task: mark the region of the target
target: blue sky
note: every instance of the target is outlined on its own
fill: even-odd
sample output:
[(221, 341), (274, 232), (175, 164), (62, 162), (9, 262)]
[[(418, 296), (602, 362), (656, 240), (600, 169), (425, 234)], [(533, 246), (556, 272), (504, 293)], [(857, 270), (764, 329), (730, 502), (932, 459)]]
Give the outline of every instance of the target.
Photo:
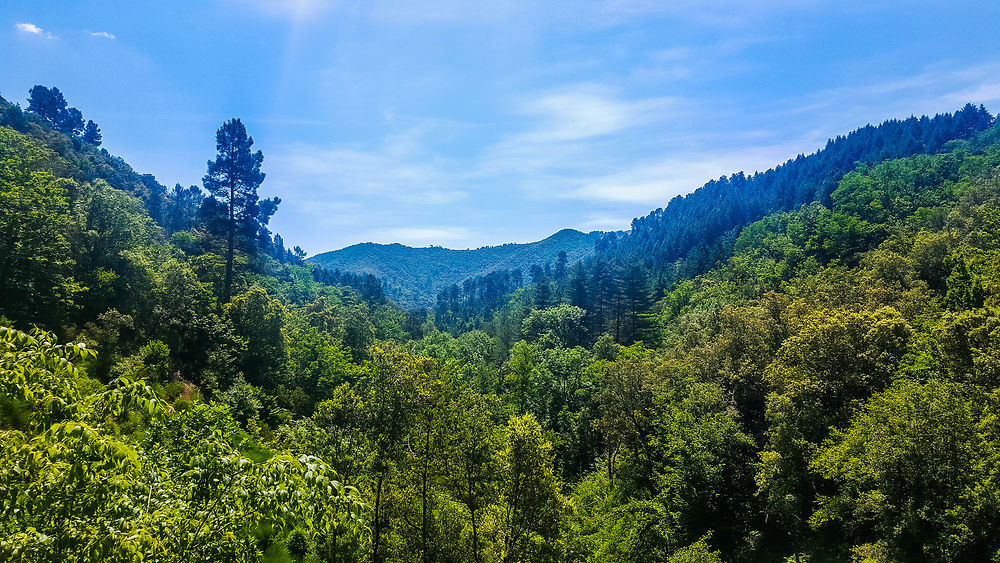
[(366, 241), (463, 248), (540, 239), (562, 228), (613, 230), (716, 177), (740, 170), (761, 170), (820, 147), (829, 137), (887, 118), (951, 111), (970, 101), (1000, 111), (1000, 2), (641, 1), (567, 2), (258, 0), (209, 0), (181, 2), (2, 0), (0, 12), (0, 95), (23, 104), (33, 83), (59, 87), (70, 102), (102, 127), (106, 148), (166, 184), (200, 185), (207, 159), (214, 157), (214, 131), (224, 119), (241, 116), (265, 156), (263, 193), (283, 198), (271, 227), (312, 254)]

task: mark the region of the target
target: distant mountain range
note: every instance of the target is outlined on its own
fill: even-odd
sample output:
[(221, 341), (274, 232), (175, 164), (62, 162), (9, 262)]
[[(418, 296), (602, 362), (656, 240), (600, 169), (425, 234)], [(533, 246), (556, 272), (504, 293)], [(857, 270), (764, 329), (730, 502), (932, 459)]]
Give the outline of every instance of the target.
[(594, 253), (594, 244), (603, 233), (597, 231), (586, 233), (571, 229), (564, 229), (540, 241), (521, 244), (514, 243), (468, 250), (456, 250), (439, 247), (415, 248), (396, 243), (392, 244), (363, 243), (316, 255), (306, 260), (332, 270), (339, 270), (361, 274), (368, 273), (382, 279), (387, 296), (406, 308), (432, 307), (440, 290), (453, 284), (497, 270), (523, 270), (527, 281), (530, 266), (556, 262), (559, 251), (566, 251), (570, 265)]

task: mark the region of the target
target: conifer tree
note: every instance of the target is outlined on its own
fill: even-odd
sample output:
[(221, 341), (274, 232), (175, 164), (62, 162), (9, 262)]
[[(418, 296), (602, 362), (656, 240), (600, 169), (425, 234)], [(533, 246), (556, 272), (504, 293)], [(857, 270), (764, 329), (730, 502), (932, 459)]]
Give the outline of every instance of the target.
[(98, 147), (102, 144), (102, 139), (101, 130), (94, 121), (88, 120), (83, 132), (83, 141)]
[(243, 246), (252, 251), (252, 245), (280, 202), (277, 197), (259, 202), (257, 190), (266, 176), (260, 170), (263, 159), (262, 151), (252, 152), (253, 140), (247, 133), (245, 126), (239, 118), (233, 118), (222, 125), (217, 132), (217, 158), (207, 162), (207, 173), (203, 179), (204, 187), (212, 196), (206, 213), (211, 224), (226, 240), (226, 263), (223, 296), (223, 301), (228, 302), (231, 296), (234, 256), (238, 246)]

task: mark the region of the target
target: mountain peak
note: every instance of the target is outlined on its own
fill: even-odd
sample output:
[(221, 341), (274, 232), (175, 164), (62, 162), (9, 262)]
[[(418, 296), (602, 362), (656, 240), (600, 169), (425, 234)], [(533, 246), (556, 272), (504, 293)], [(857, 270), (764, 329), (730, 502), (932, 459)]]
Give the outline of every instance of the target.
[(570, 263), (574, 263), (593, 253), (594, 243), (603, 233), (596, 231), (585, 233), (567, 227), (539, 241), (527, 243), (511, 243), (465, 250), (448, 249), (440, 246), (422, 247), (411, 247), (399, 243), (383, 244), (367, 242), (312, 256), (308, 261), (332, 270), (336, 269), (357, 274), (371, 274), (383, 280), (387, 296), (408, 308), (419, 308), (432, 306), (440, 289), (498, 270), (521, 270), (526, 272), (531, 266), (555, 262), (560, 251), (565, 251)]

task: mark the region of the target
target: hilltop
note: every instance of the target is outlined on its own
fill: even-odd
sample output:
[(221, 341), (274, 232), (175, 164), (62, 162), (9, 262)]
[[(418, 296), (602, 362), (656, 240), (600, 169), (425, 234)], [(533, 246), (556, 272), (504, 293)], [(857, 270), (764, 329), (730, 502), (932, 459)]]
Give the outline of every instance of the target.
[(542, 240), (529, 243), (515, 243), (464, 250), (457, 250), (440, 247), (428, 247), (416, 248), (397, 243), (389, 244), (363, 243), (316, 255), (306, 260), (330, 270), (338, 270), (358, 274), (370, 274), (383, 280), (387, 296), (408, 309), (434, 306), (437, 292), (451, 285), (498, 270), (523, 270), (526, 275), (530, 266), (556, 262), (559, 251), (565, 251), (570, 265), (594, 253), (594, 243), (605, 233), (597, 232), (585, 233), (572, 229), (563, 229)]

